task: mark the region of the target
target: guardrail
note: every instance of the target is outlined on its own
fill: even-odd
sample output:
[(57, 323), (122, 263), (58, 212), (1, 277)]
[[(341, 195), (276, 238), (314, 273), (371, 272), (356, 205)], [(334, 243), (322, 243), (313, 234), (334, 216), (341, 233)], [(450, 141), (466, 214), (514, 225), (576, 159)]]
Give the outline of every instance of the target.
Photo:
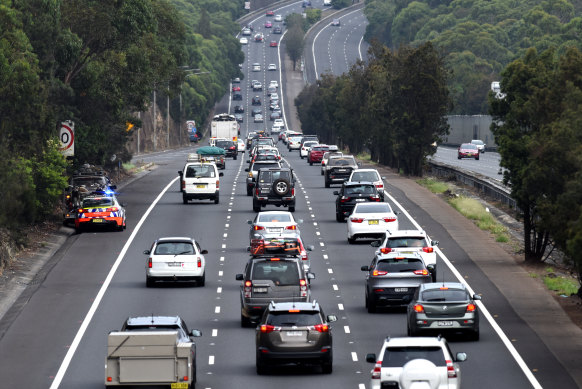
[(503, 203), (514, 209), (517, 209), (516, 201), (511, 197), (510, 189), (491, 180), (473, 172), (469, 173), (438, 162), (428, 161), (428, 164), (431, 170), (431, 173), (439, 177), (444, 177), (448, 179), (453, 179), (474, 188), (485, 195)]

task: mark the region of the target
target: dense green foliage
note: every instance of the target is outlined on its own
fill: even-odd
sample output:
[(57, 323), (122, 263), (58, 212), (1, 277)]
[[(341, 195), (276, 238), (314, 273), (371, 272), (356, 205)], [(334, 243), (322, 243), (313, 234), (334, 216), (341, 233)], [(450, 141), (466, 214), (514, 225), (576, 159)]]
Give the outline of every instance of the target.
[[(72, 120), (75, 124), (75, 155), (73, 166), (85, 163), (107, 165), (114, 154), (124, 160), (130, 158), (125, 147), (127, 138), (126, 121), (140, 122), (134, 117), (136, 112), (143, 111), (150, 105), (154, 89), (165, 101), (165, 93), (176, 97), (183, 87), (183, 117), (203, 123), (215, 102), (223, 95), (231, 78), (241, 74), (237, 65), (244, 60), (239, 43), (234, 36), (239, 28), (234, 21), (242, 11), (241, 2), (234, 0), (0, 0), (0, 149), (4, 157), (0, 163), (0, 184), (3, 202), (0, 211), (0, 222), (31, 222), (52, 210), (64, 187), (65, 161), (55, 149), (54, 139), (63, 120)], [(177, 108), (170, 112), (177, 121), (181, 114)]]
[(512, 195), (523, 212), (524, 216), (526, 260), (542, 261), (551, 235), (555, 244), (573, 259), (579, 274), (582, 274), (582, 136), (582, 121), (579, 114), (582, 108), (582, 53), (573, 47), (560, 56), (552, 49), (539, 53), (534, 49), (528, 50), (524, 57), (513, 62), (503, 71), (501, 80), (502, 90), (507, 96), (503, 99), (496, 99), (491, 95), (491, 113), (498, 124), (493, 129), (502, 159), (500, 164), (507, 168), (504, 179), (512, 187)]
[(378, 39), (389, 47), (396, 48), (403, 44), (417, 46), (429, 40), (447, 54), (446, 60), (453, 73), (449, 83), (454, 104), (452, 114), (483, 114), (487, 112), (487, 97), (491, 81), (497, 80), (504, 67), (512, 61), (522, 56), (528, 48), (535, 47), (539, 52), (551, 47), (556, 47), (558, 53), (563, 53), (570, 46), (581, 48), (580, 31), (582, 25), (581, 2), (570, 0), (459, 0), (452, 1), (418, 0), (368, 0), (365, 9), (369, 22), (366, 33), (366, 40)]
[(447, 133), (448, 127), (445, 116), (450, 108), (450, 102), (446, 85), (447, 75), (442, 58), (431, 44), (427, 43), (416, 48), (402, 47), (396, 52), (378, 44), (372, 44), (370, 63), (365, 67), (359, 62), (348, 73), (338, 77), (326, 74), (317, 83), (306, 87), (295, 100), (304, 133), (317, 134), (324, 143), (337, 144), (348, 148), (354, 155), (365, 149), (369, 150), (373, 160), (398, 169), (408, 175), (421, 175), (425, 157), (435, 152), (432, 143)]

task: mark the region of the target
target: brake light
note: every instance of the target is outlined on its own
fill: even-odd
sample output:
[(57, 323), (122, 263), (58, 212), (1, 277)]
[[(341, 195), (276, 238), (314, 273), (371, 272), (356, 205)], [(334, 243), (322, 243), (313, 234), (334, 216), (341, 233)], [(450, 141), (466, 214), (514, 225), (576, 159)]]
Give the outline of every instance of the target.
[(340, 202), (346, 202), (352, 199), (350, 197), (342, 196), (340, 200)]
[(382, 361), (377, 361), (372, 372), (372, 379), (380, 379), (381, 377), (381, 369)]
[(86, 211), (83, 209), (78, 209), (77, 212), (79, 213), (83, 213)]
[(219, 189), (219, 180), (216, 180), (216, 188)]
[(307, 285), (306, 284), (306, 281), (303, 279), (300, 280), (300, 285), (303, 286)]
[(200, 268), (202, 267), (202, 262), (200, 258), (198, 258), (197, 263), (197, 267)]
[(110, 382), (112, 382), (112, 377), (107, 377), (107, 381)]
[(275, 327), (271, 325), (261, 325), (260, 329), (262, 333), (269, 333), (275, 330)]
[(259, 195), (259, 190), (258, 186), (255, 190), (255, 193), (258, 197)]
[(362, 223), (364, 220), (364, 218), (350, 218), (350, 222), (351, 221), (355, 223)]
[(255, 225), (253, 228), (255, 231), (259, 230), (263, 230), (266, 229), (262, 226), (259, 226)]
[(424, 312), (424, 309), (422, 305), (420, 304), (415, 304), (413, 308), (415, 312), (420, 313)]
[(446, 360), (447, 372), (448, 378), (455, 378), (457, 377), (457, 373), (451, 360)]
[(383, 189), (383, 184), (377, 184), (376, 187), (378, 189)]
[(370, 197), (370, 201), (380, 202), (378, 201), (380, 201), (380, 197), (376, 195)]
[(381, 248), (380, 251), (383, 254), (387, 254), (393, 251), (392, 250), (391, 248)]
[(295, 225), (290, 225), (292, 226), (287, 226), (286, 229), (289, 230), (296, 230), (297, 228), (297, 226)]
[(272, 257), (274, 258), (270, 258), (269, 261), (280, 261), (280, 258), (276, 257)]
[(387, 273), (389, 272), (385, 271), (374, 270), (372, 274), (372, 276), (381, 276), (389, 274)]
[(152, 266), (152, 259), (151, 256), (148, 260), (148, 268), (152, 268), (153, 264)]
[(447, 290), (450, 288), (446, 287), (441, 287), (438, 289), (443, 290)]
[(293, 313), (298, 313), (301, 311), (297, 309), (290, 309), (292, 310), (288, 310), (288, 312)]
[(295, 190), (293, 187), (291, 190), (291, 196), (295, 196)]
[(307, 283), (305, 279), (301, 279), (300, 282), (300, 296), (303, 297), (307, 297)]
[(416, 275), (428, 275), (429, 273), (427, 269), (424, 269), (420, 270), (416, 270), (412, 272)]
[(476, 308), (477, 307), (473, 304), (471, 303), (467, 305), (467, 309), (466, 312), (475, 312)]
[(236, 148), (233, 146), (229, 148), (231, 149), (229, 150), (233, 150)]
[(428, 253), (432, 253), (433, 251), (433, 247), (423, 247), (423, 252)]
[(302, 260), (308, 260), (307, 252), (304, 250), (302, 250), (301, 253)]
[(395, 217), (386, 217), (388, 218), (383, 218), (384, 222), (393, 222), (397, 220), (397, 218)]
[(321, 333), (328, 332), (329, 328), (330, 327), (326, 324), (317, 324), (319, 325), (315, 325), (314, 328), (315, 330)]
[(251, 296), (252, 283), (250, 280), (246, 280), (244, 284), (244, 297), (246, 298), (250, 298)]

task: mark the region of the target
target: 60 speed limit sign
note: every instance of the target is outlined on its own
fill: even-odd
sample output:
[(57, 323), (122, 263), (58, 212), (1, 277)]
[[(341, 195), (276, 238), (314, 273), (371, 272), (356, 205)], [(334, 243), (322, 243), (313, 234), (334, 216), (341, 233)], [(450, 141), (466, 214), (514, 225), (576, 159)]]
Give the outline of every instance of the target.
[(61, 123), (60, 133), (59, 134), (59, 139), (61, 143), (61, 147), (59, 148), (61, 152), (64, 156), (74, 156), (74, 123), (71, 121), (66, 121)]

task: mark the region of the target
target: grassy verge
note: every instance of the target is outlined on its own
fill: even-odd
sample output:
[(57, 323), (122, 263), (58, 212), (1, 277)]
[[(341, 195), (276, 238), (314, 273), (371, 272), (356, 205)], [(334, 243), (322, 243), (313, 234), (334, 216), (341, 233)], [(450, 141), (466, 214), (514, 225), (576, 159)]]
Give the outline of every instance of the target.
[(543, 282), (549, 290), (557, 292), (557, 294), (569, 296), (577, 293), (579, 287), (578, 283), (574, 280), (569, 278), (560, 276), (555, 274), (553, 268), (547, 268), (548, 275), (544, 276)]
[(451, 199), (450, 198), (449, 203), (462, 214), (469, 219), (474, 221), (480, 229), (490, 232), (495, 235), (497, 242), (508, 242), (509, 238), (506, 227), (497, 222), (494, 218), (479, 201), (469, 198), (463, 196)]
[(134, 164), (130, 163), (123, 163), (122, 166), (125, 171), (131, 171), (135, 169), (137, 167)]
[(439, 194), (443, 193), (449, 189), (449, 187), (446, 183), (432, 179), (433, 178), (422, 178), (415, 181), (420, 185), (425, 187), (431, 191), (432, 193)]
[(377, 162), (371, 160), (371, 156), (370, 154), (366, 152), (364, 152), (357, 154), (356, 157), (359, 160), (365, 163), (373, 165), (377, 165)]

